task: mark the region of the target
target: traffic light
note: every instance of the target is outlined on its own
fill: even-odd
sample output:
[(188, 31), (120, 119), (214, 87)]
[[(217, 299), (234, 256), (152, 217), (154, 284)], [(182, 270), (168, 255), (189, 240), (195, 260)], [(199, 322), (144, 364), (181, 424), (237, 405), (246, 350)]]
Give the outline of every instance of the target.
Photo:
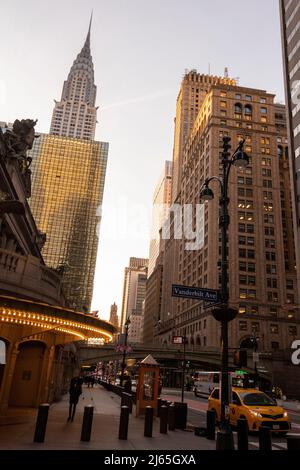
[(235, 350), (234, 352), (233, 359), (234, 365), (235, 365), (239, 367), (247, 367), (247, 351), (245, 350)]

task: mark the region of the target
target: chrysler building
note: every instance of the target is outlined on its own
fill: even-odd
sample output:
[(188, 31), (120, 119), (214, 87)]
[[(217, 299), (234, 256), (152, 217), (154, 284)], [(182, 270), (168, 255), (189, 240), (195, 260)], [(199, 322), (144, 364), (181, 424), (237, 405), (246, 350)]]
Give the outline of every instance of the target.
[(97, 87), (94, 83), (94, 71), (90, 47), (90, 34), (92, 17), (91, 17), (87, 36), (83, 47), (74, 62), (70, 70), (67, 80), (64, 83), (60, 102), (55, 101), (50, 130), (50, 134), (65, 137), (94, 140), (95, 134), (97, 108), (95, 104)]

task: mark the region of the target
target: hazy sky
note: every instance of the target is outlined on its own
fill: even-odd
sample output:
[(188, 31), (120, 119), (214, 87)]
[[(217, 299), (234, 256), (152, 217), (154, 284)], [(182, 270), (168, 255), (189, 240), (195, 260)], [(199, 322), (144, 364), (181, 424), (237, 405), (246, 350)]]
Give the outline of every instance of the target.
[(62, 87), (73, 61), (83, 45), (88, 27), (90, 13), (93, 8), (91, 44), (97, 88), (98, 120), (96, 139), (109, 142), (110, 146), (104, 197), (104, 213), (101, 226), (93, 308), (100, 310), (101, 318), (108, 318), (110, 305), (116, 300), (120, 315), (124, 268), (130, 256), (147, 257), (149, 245), (147, 219), (142, 211), (143, 207), (151, 208), (153, 190), (166, 159), (172, 160), (173, 123), (177, 93), (185, 70), (194, 68), (201, 72), (222, 75), (227, 65), (230, 77), (238, 77), (241, 85), (264, 89), (277, 94), (278, 101), (283, 101), (283, 87), (278, 0), (106, 0), (11, 0), (1, 3), (0, 121), (12, 121), (17, 118), (38, 118), (37, 131), (48, 132), (53, 108), (53, 99), (60, 99)]

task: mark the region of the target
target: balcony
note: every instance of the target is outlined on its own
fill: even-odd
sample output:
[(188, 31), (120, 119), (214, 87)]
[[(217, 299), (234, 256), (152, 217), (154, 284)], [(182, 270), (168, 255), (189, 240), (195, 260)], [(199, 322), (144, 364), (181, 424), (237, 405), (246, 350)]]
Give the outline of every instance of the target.
[(1, 248), (0, 251), (0, 289), (8, 295), (30, 299), (47, 303), (54, 305), (64, 305), (64, 302), (61, 287), (61, 277), (52, 270), (41, 263), (40, 259), (31, 255), (24, 256)]

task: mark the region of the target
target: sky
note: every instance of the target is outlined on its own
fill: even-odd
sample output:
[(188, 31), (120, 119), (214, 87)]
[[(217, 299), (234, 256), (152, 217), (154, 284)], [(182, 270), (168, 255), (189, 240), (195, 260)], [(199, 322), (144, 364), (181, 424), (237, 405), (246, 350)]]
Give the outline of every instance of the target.
[(82, 47), (86, 36), (91, 12), (93, 10), (91, 45), (97, 88), (98, 122), (95, 140), (109, 142), (109, 150), (92, 308), (98, 310), (101, 318), (108, 319), (111, 303), (116, 302), (121, 310), (124, 270), (131, 256), (148, 257), (149, 249), (150, 217), (153, 193), (166, 160), (172, 160), (173, 130), (176, 100), (182, 78), (186, 69), (195, 69), (199, 72), (223, 76), (225, 66), (232, 78), (239, 77), (239, 85), (263, 89), (276, 94), (278, 102), (284, 102), (279, 13), (277, 0), (171, 0), (26, 0), (11, 0), (1, 3), (0, 121), (12, 122), (17, 118), (38, 119), (37, 132), (48, 132), (55, 98), (60, 99), (63, 83), (76, 56)]

